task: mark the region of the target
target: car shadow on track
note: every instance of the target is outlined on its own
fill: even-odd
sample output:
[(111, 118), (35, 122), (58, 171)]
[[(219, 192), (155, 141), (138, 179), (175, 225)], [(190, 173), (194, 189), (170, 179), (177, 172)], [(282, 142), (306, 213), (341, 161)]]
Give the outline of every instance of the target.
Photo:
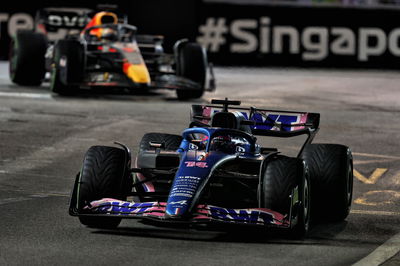
[[(135, 228), (121, 227), (114, 230), (96, 230), (91, 233), (98, 234), (115, 235), (129, 237), (135, 237), (158, 238), (166, 239), (185, 240), (193, 241), (216, 242), (246, 243), (279, 243), (292, 244), (296, 245), (304, 242), (300, 240), (282, 237), (282, 232), (280, 236), (275, 232), (262, 232), (254, 230), (234, 231), (217, 231), (185, 229), (157, 228)], [(314, 243), (306, 243), (310, 245)]]
[[(180, 100), (176, 97), (174, 92), (170, 92), (161, 90), (150, 90), (152, 91), (140, 90), (134, 91), (126, 89), (117, 89), (119, 88), (111, 89), (110, 88), (104, 89), (99, 88), (88, 90), (82, 89), (75, 91), (69, 95), (62, 95), (52, 94), (53, 99), (86, 99), (111, 100), (128, 101), (145, 102), (149, 101), (154, 102), (154, 101), (169, 102), (186, 102)], [(204, 102), (204, 99), (191, 99), (190, 102)]]
[[(269, 229), (263, 230), (259, 228), (236, 227), (214, 228), (207, 227), (203, 228), (196, 228), (188, 227), (184, 228), (168, 227), (142, 227), (139, 222), (137, 227), (127, 227), (121, 226), (113, 230), (105, 230), (93, 229), (92, 233), (96, 234), (115, 235), (129, 237), (135, 237), (158, 238), (195, 241), (216, 242), (243, 243), (275, 244), (312, 245), (319, 244), (317, 245), (335, 246), (339, 245), (352, 246), (356, 246), (360, 245), (360, 241), (356, 239), (345, 239), (339, 236), (346, 229), (347, 221), (337, 223), (321, 224), (314, 227), (305, 238), (301, 239), (295, 238), (290, 235), (286, 231)], [(374, 245), (378, 242), (369, 239), (368, 243), (362, 242), (364, 244), (369, 244)]]

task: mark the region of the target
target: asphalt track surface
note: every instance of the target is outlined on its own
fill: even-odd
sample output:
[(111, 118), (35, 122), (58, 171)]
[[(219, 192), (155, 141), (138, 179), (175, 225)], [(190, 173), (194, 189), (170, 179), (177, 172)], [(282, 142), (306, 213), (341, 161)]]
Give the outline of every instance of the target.
[[(176, 101), (174, 92), (160, 91), (144, 94), (131, 94), (120, 92), (111, 94), (82, 92), (72, 97), (60, 97), (49, 92), (46, 84), (39, 88), (14, 86), (8, 79), (7, 64), (3, 62), (0, 66), (0, 265), (238, 265), (351, 265), (357, 262), (361, 265), (400, 265), (400, 229), (400, 72), (249, 68), (216, 68), (217, 92), (206, 93), (202, 100), (183, 102)], [(69, 194), (85, 152), (92, 145), (110, 145), (117, 140), (130, 146), (135, 155), (142, 135), (147, 132), (179, 133), (188, 125), (190, 105), (224, 97), (242, 100), (243, 105), (281, 109), (321, 112), (321, 129), (314, 142), (321, 143), (340, 143), (350, 146), (354, 154), (355, 172), (353, 206), (350, 216), (343, 223), (315, 225), (305, 240), (294, 240), (277, 234), (243, 230), (219, 231), (156, 227), (133, 220), (124, 220), (117, 230), (89, 229), (79, 224), (78, 219), (67, 215)], [(286, 154), (295, 152), (297, 140), (292, 142), (267, 139), (265, 143), (270, 146), (278, 145)]]

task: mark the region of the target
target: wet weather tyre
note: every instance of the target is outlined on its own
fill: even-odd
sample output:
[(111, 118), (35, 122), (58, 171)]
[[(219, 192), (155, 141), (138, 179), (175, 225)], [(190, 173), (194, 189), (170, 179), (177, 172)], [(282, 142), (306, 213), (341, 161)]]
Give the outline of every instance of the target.
[(318, 221), (336, 222), (344, 220), (349, 214), (351, 206), (353, 189), (353, 161), (351, 152), (349, 148), (343, 145), (333, 144), (312, 144), (306, 146), (301, 156), (309, 167), (311, 182), (312, 192), (311, 196), (313, 213), (312, 219)]
[(54, 53), (53, 64), (51, 71), (50, 88), (52, 92), (62, 95), (69, 95), (74, 93), (79, 88), (78, 84), (82, 81), (84, 73), (84, 50), (82, 45), (78, 41), (74, 40), (59, 40), (56, 44), (54, 49)]
[(291, 198), (292, 192), (295, 187), (298, 187), (299, 196), (297, 204), (292, 211), (292, 214), (297, 214), (297, 224), (291, 229), (291, 235), (297, 238), (304, 237), (308, 231), (310, 219), (310, 184), (306, 166), (301, 159), (282, 156), (278, 156), (265, 163), (266, 165), (262, 172), (262, 176), (261, 195), (260, 199), (262, 207), (276, 211), (280, 213), (289, 215), (291, 206)]
[(181, 100), (193, 99), (202, 97), (205, 87), (206, 80), (207, 62), (207, 56), (205, 51), (203, 47), (196, 43), (183, 43), (181, 47), (177, 50), (178, 54), (177, 59), (178, 59), (177, 66), (177, 73), (178, 75), (189, 79), (199, 84), (201, 89), (197, 90), (186, 90), (184, 89), (176, 91), (178, 99)]
[(10, 48), (10, 55), (9, 73), (11, 81), (19, 85), (28, 86), (39, 86), (42, 82), (45, 76), (46, 71), (45, 62), (45, 55), (48, 44), (47, 37), (42, 34), (24, 30), (25, 31), (18, 31), (12, 40)]
[[(92, 146), (87, 152), (84, 158), (82, 169), (80, 174), (77, 195), (78, 199), (77, 206), (79, 212), (84, 213), (84, 206), (85, 206), (92, 201), (104, 198), (110, 198), (122, 200), (126, 200), (128, 192), (130, 188), (127, 165), (127, 157), (124, 150), (115, 147), (99, 146)], [(87, 226), (97, 228), (114, 228), (118, 226), (122, 218), (114, 217), (79, 216), (79, 218), (81, 223)]]

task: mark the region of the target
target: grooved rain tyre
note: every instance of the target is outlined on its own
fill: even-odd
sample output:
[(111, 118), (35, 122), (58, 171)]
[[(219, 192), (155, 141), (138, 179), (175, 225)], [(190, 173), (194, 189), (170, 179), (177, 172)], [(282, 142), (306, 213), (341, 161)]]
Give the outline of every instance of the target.
[(276, 158), (268, 162), (263, 172), (262, 189), (262, 198), (260, 199), (263, 207), (276, 211), (280, 213), (289, 215), (291, 203), (291, 199), (290, 197), (294, 188), (298, 185), (299, 197), (299, 204), (296, 206), (298, 222), (291, 230), (291, 236), (297, 238), (301, 238), (305, 236), (309, 230), (310, 216), (310, 182), (307, 168), (301, 159), (282, 156), (277, 156)]
[(349, 148), (343, 145), (333, 144), (310, 144), (305, 147), (301, 156), (308, 165), (311, 179), (312, 192), (311, 197), (312, 199), (313, 219), (321, 221), (342, 221), (349, 215), (352, 200), (353, 182), (353, 161), (351, 152)]
[[(126, 200), (129, 186), (126, 170), (126, 164), (125, 151), (119, 148), (103, 146), (91, 146), (87, 152), (84, 159), (79, 181), (78, 194), (78, 210), (82, 211), (82, 208), (90, 202), (94, 200), (105, 198), (112, 198), (122, 200)], [(90, 227), (101, 228), (114, 228), (118, 226), (121, 221), (121, 218), (111, 217), (80, 216), (79, 218), (81, 223)]]

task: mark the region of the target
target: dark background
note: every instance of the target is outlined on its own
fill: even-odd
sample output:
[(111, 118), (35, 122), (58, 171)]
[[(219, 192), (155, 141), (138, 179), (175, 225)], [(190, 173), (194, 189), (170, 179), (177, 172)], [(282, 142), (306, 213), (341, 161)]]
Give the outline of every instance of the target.
[[(117, 5), (119, 11), (128, 15), (128, 19), (129, 23), (137, 26), (139, 34), (158, 34), (165, 35), (165, 39), (166, 47), (170, 50), (172, 43), (181, 38), (189, 38), (194, 41), (196, 33), (194, 29), (196, 29), (196, 6), (198, 1), (175, 0), (169, 1), (154, 0), (138, 1), (78, 1), (74, 0), (70, 1), (35, 1), (27, 2), (17, 0), (10, 2), (2, 3), (0, 13), (5, 13), (12, 14), (21, 12), (30, 14), (34, 17), (38, 9), (46, 7), (85, 7), (95, 9), (100, 4), (108, 4)], [(7, 58), (9, 43), (10, 39), (7, 32), (7, 24), (3, 22), (1, 26), (0, 55), (1, 60)]]
[[(170, 52), (173, 44), (177, 39), (186, 38), (195, 41), (199, 33), (199, 26), (204, 24), (208, 17), (225, 18), (228, 23), (237, 19), (258, 19), (266, 16), (271, 19), (271, 26), (279, 25), (295, 27), (301, 33), (305, 27), (326, 27), (329, 31), (330, 27), (345, 27), (351, 29), (356, 37), (356, 51), (359, 27), (367, 27), (380, 28), (387, 34), (394, 28), (400, 27), (399, 19), (400, 15), (399, 9), (388, 9), (345, 7), (318, 7), (258, 5), (219, 4), (205, 3), (201, 0), (180, 0), (112, 1), (103, 2), (93, 1), (88, 2), (76, 1), (43, 1), (25, 2), (16, 0), (12, 2), (2, 3), (1, 13), (7, 13), (12, 14), (18, 12), (28, 13), (34, 15), (38, 8), (51, 6), (64, 7), (82, 7), (95, 8), (99, 4), (117, 4), (120, 10), (128, 15), (129, 23), (137, 26), (140, 34), (160, 34), (165, 36), (165, 45), (166, 51)], [(400, 65), (399, 57), (388, 52), (388, 50), (380, 56), (370, 56), (367, 61), (359, 61), (356, 55), (339, 55), (329, 54), (325, 59), (318, 61), (304, 61), (301, 55), (304, 47), (300, 47), (300, 54), (290, 54), (287, 47), (283, 48), (283, 53), (277, 54), (254, 52), (242, 54), (232, 53), (228, 49), (231, 43), (239, 41), (228, 35), (226, 42), (217, 53), (209, 53), (209, 59), (218, 65), (251, 65), (297, 67), (350, 68), (373, 68), (398, 69)], [(9, 39), (7, 32), (7, 24), (3, 22), (1, 26), (0, 59), (7, 59)]]

